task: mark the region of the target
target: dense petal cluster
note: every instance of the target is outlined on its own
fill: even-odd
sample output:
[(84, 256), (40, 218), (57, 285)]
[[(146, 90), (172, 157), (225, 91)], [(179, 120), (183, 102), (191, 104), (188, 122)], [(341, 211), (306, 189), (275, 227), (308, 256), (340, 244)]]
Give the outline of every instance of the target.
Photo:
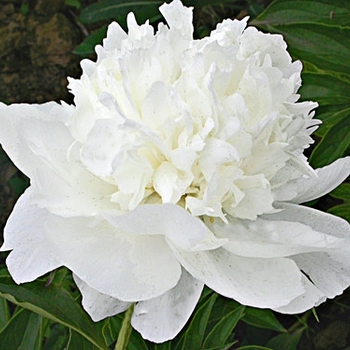
[(9, 271), (17, 283), (28, 282), (62, 265), (72, 270), (75, 281), (83, 296), (83, 306), (95, 321), (124, 311), (135, 302), (132, 324), (145, 338), (160, 343), (174, 337), (188, 320), (199, 298), (204, 285), (243, 304), (288, 313), (299, 313), (341, 293), (350, 283), (350, 229), (347, 221), (297, 204), (325, 195), (350, 174), (350, 158), (341, 159), (322, 169), (312, 170), (302, 152), (313, 142), (310, 136), (319, 122), (313, 118), (314, 102), (297, 102), (299, 98), (301, 63), (292, 61), (281, 36), (264, 34), (252, 27), (246, 28), (247, 20), (224, 20), (207, 38), (193, 40), (192, 10), (183, 6), (179, 0), (159, 7), (168, 25), (160, 24), (156, 33), (148, 23), (138, 26), (132, 13), (127, 17), (128, 34), (116, 23), (111, 24), (102, 46), (96, 47), (97, 61), (82, 60), (83, 74), (79, 80), (70, 79), (69, 87), (75, 98), (75, 105), (49, 103), (41, 105), (0, 105), (0, 142), (13, 161), (31, 180), (31, 185), (18, 201), (5, 229), (3, 251), (12, 250), (7, 260)]

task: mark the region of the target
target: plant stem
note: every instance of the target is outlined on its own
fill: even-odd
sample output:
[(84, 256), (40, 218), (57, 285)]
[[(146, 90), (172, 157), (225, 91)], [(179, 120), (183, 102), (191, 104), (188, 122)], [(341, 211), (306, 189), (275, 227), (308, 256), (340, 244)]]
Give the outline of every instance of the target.
[(307, 329), (307, 321), (309, 317), (311, 314), (311, 310), (310, 310), (306, 312), (305, 312), (303, 316), (300, 318), (298, 318), (297, 322), (296, 322), (286, 331), (289, 333), (291, 333), (295, 331), (299, 328)]
[(126, 350), (128, 344), (132, 329), (131, 323), (131, 319), (133, 312), (134, 308), (134, 304), (132, 304), (126, 312), (123, 321), (122, 326), (119, 333), (116, 344), (114, 349), (117, 350)]

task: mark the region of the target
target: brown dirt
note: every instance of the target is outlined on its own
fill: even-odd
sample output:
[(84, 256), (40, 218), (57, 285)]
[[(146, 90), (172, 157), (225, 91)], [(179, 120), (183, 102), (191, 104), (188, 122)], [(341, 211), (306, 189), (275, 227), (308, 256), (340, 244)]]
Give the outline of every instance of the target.
[(0, 100), (8, 103), (21, 102), (41, 102), (60, 99), (72, 100), (66, 89), (67, 76), (77, 76), (79, 72), (79, 58), (71, 52), (82, 39), (82, 34), (74, 21), (74, 14), (71, 9), (64, 5), (64, 0), (51, 1), (41, 0), (29, 2), (29, 6), (26, 10), (20, 1), (14, 1), (0, 0), (0, 7)]

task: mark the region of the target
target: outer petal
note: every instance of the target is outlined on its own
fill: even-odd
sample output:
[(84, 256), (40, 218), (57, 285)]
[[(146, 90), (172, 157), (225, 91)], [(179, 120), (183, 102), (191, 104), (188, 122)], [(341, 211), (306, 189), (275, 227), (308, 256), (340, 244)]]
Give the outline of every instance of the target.
[(51, 243), (43, 227), (46, 227), (48, 221), (47, 210), (31, 205), (30, 198), (30, 188), (20, 198), (17, 202), (12, 213), (9, 218), (5, 227), (4, 234), (4, 242), (0, 251), (13, 250), (9, 255), (6, 262), (9, 271), (12, 277), (17, 283), (21, 283), (33, 281), (38, 277), (63, 265), (54, 254), (55, 248)]
[(55, 254), (62, 263), (74, 272), (77, 276), (91, 287), (101, 293), (109, 295), (123, 301), (132, 302), (136, 300), (144, 300), (156, 297), (176, 286), (181, 274), (181, 267), (162, 236), (130, 236), (117, 229), (104, 220), (86, 218), (82, 217), (70, 218), (53, 217), (50, 221), (50, 239), (55, 243)]
[[(48, 103), (41, 105), (14, 105), (8, 106), (0, 104), (1, 123), (0, 132), (0, 138), (3, 148), (19, 169), (30, 177), (33, 188), (32, 195), (32, 202), (48, 209), (53, 213), (65, 216), (80, 215), (93, 215), (104, 207), (104, 211), (111, 206), (108, 196), (116, 190), (110, 185), (105, 183), (88, 172), (75, 159), (69, 159), (68, 153), (74, 140), (65, 124), (72, 108), (66, 105), (62, 106), (55, 103)], [(73, 151), (69, 156), (73, 156)]]
[(162, 236), (138, 236), (130, 237), (117, 229), (104, 220), (83, 217), (67, 218), (56, 216), (44, 209), (40, 209), (30, 204), (30, 197), (25, 193), (18, 202), (14, 212), (10, 218), (5, 231), (5, 243), (1, 249), (6, 250), (13, 249), (7, 260), (9, 271), (17, 283), (28, 282), (62, 265), (66, 266), (74, 272), (77, 276), (91, 287), (101, 293), (109, 295), (124, 301), (144, 300), (156, 297), (176, 286), (181, 274), (181, 267)]
[(304, 291), (301, 281), (302, 276), (297, 266), (292, 260), (283, 258), (265, 259), (239, 257), (222, 248), (219, 248), (215, 250), (195, 253), (190, 253), (173, 250), (176, 256), (187, 271), (195, 278), (201, 281), (218, 293), (222, 295), (233, 299), (245, 305), (263, 308), (276, 308), (285, 305), (303, 293)]
[(283, 203), (274, 204), (277, 209), (283, 209), (278, 212), (273, 214), (268, 214), (260, 216), (265, 220), (278, 221), (289, 221), (298, 222), (306, 225), (310, 227), (314, 230), (320, 232), (336, 237), (350, 239), (350, 226), (347, 221), (336, 216), (329, 214), (304, 206), (295, 204)]
[[(2, 146), (11, 159), (21, 171), (31, 178), (34, 175), (38, 167), (42, 166), (40, 158), (41, 154), (50, 155), (48, 161), (53, 162), (52, 167), (53, 168), (67, 157), (67, 150), (73, 141), (69, 131), (65, 128), (64, 123), (71, 109), (68, 105), (61, 106), (54, 102), (50, 102), (42, 105), (14, 104), (10, 106), (0, 103), (1, 124), (0, 131), (0, 138)], [(46, 147), (41, 148), (44, 143)], [(56, 113), (55, 117), (52, 113)]]
[[(275, 214), (265, 215), (264, 217), (273, 220), (290, 220), (297, 221), (310, 226), (313, 229), (344, 240), (342, 245), (334, 249), (327, 249), (326, 251), (303, 254), (299, 254), (293, 257), (293, 259), (301, 270), (305, 273), (312, 282), (326, 297), (331, 298), (342, 293), (350, 284), (350, 225), (344, 220), (338, 217), (315, 210), (310, 208), (292, 204), (280, 204), (279, 207), (285, 210)], [(311, 303), (308, 308), (315, 306)]]
[(322, 168), (316, 169), (317, 177), (311, 177), (307, 178), (301, 177), (290, 181), (274, 190), (274, 195), (275, 201), (290, 201), (294, 203), (303, 203), (320, 197), (330, 192), (345, 180), (350, 174), (350, 157), (346, 157), (337, 160), (331, 164)]
[(73, 278), (79, 289), (83, 297), (82, 302), (83, 307), (88, 313), (91, 317), (93, 321), (97, 322), (107, 317), (115, 315), (125, 311), (132, 303), (128, 302), (124, 302), (105, 294), (99, 292), (92, 288), (73, 273)]
[(312, 283), (304, 276), (302, 276), (302, 282), (305, 289), (305, 292), (300, 296), (291, 301), (288, 305), (277, 308), (274, 308), (274, 310), (282, 313), (289, 314), (295, 314), (304, 312), (308, 310), (313, 307), (317, 306), (326, 300), (326, 298), (322, 292)]
[(134, 313), (131, 321), (134, 328), (140, 332), (143, 338), (158, 343), (164, 342), (175, 337), (179, 333), (186, 323), (191, 315), (200, 297), (203, 287), (203, 283), (195, 279), (189, 274), (183, 270), (181, 278), (175, 287), (158, 298), (140, 302), (135, 306)]
[(132, 211), (120, 216), (105, 214), (105, 216), (117, 229), (136, 235), (164, 235), (174, 244), (178, 247), (185, 250), (208, 249), (214, 249), (226, 243), (227, 239), (216, 239), (201, 220), (193, 216), (183, 208), (173, 204), (168, 203), (160, 205), (143, 205), (138, 207)]
[(216, 220), (212, 225), (209, 220), (207, 224), (217, 237), (225, 237), (230, 240), (223, 247), (235, 254), (240, 256), (256, 258), (269, 258), (284, 257), (308, 252), (323, 251), (329, 249), (333, 249), (342, 247), (343, 239), (339, 238), (316, 231), (307, 225), (289, 220), (278, 221), (266, 220), (259, 218), (253, 221), (249, 220), (240, 220), (227, 216), (228, 224), (224, 224), (221, 220)]

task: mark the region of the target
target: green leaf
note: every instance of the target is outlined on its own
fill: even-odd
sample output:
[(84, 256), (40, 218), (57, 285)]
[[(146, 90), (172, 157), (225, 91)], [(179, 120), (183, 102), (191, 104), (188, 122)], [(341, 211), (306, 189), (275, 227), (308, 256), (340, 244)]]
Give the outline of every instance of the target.
[(286, 330), (277, 319), (272, 311), (267, 309), (257, 309), (259, 308), (246, 307), (244, 316), (242, 319), (242, 321), (248, 324), (256, 327), (268, 329), (280, 332), (286, 332)]
[(304, 328), (302, 328), (291, 334), (287, 333), (282, 334), (278, 335), (270, 340), (266, 345), (268, 347), (272, 349), (280, 349), (297, 350), (297, 347), (304, 330)]
[(65, 0), (65, 4), (69, 6), (74, 7), (77, 9), (80, 9), (82, 5), (81, 4), (79, 0)]
[(10, 313), (8, 303), (5, 299), (0, 297), (0, 332), (10, 319)]
[[(103, 334), (106, 340), (107, 344), (111, 345), (111, 344), (115, 342), (118, 336), (124, 317), (124, 313), (123, 313), (107, 319), (103, 328)], [(145, 340), (141, 336), (137, 331), (132, 330), (129, 340), (127, 350), (149, 350)]]
[(99, 349), (95, 346), (80, 334), (70, 329), (69, 332), (69, 340), (67, 345), (65, 349), (68, 350), (78, 350), (76, 349), (83, 350), (94, 350)]
[(65, 289), (58, 287), (53, 283), (45, 289), (45, 282), (41, 281), (37, 281), (21, 285), (14, 284), (10, 277), (4, 276), (0, 276), (0, 296), (18, 305), (28, 309), (50, 319), (66, 326), (78, 332), (98, 348), (106, 350), (107, 347), (101, 333), (98, 330), (98, 324), (93, 322), (81, 307)]
[(133, 330), (130, 337), (129, 342), (127, 349), (128, 350), (149, 350), (146, 342), (138, 332)]
[(212, 309), (216, 300), (218, 296), (217, 294), (213, 294), (196, 310), (188, 327), (174, 350), (202, 349), (202, 346), (205, 334), (206, 329)]
[(350, 96), (348, 92), (350, 87), (350, 84), (339, 77), (335, 76), (330, 73), (325, 73), (303, 72), (303, 84), (299, 91), (303, 98), (303, 100), (317, 100), (318, 103), (323, 106), (330, 105), (337, 105), (341, 106), (346, 105), (350, 108)]
[(338, 187), (331, 192), (330, 193), (331, 196), (345, 201), (350, 201), (350, 183), (344, 183)]
[(349, 14), (350, 10), (350, 2), (347, 0), (301, 0), (281, 0), (279, 1), (274, 1), (262, 15), (254, 21), (254, 25), (282, 25), (290, 23), (288, 17), (293, 18), (293, 21), (300, 23), (305, 23), (309, 22), (330, 25), (350, 25), (350, 18)]
[(107, 30), (107, 26), (103, 26), (95, 31), (84, 40), (81, 44), (77, 46), (73, 52), (78, 55), (82, 57), (86, 57), (93, 53), (96, 45), (98, 44), (102, 44), (103, 39), (106, 37)]
[(203, 349), (206, 350), (227, 350), (231, 349), (233, 345), (237, 343), (237, 341), (235, 341), (224, 345), (220, 345), (210, 348)]
[(350, 222), (350, 201), (348, 201), (343, 204), (335, 206), (329, 209), (327, 212), (334, 215), (341, 217), (346, 220)]
[(48, 334), (45, 333), (45, 336), (46, 340), (44, 346), (43, 344), (42, 350), (60, 350), (65, 349), (66, 346), (69, 340), (69, 328), (62, 326), (61, 324), (55, 323), (56, 324), (52, 324), (49, 328)]
[(167, 342), (160, 344), (155, 344), (154, 348), (152, 349), (157, 350), (172, 350), (172, 342), (170, 341), (168, 342)]
[(22, 174), (18, 174), (18, 175), (12, 177), (8, 182), (11, 188), (17, 196), (20, 196), (29, 185), (30, 183), (28, 178)]
[(286, 27), (286, 29), (278, 28), (278, 32), (283, 35), (289, 46), (289, 51), (294, 57), (311, 63), (321, 69), (343, 73), (350, 74), (350, 65), (346, 62), (350, 62), (350, 53), (349, 49), (350, 43), (350, 28), (329, 27), (312, 23), (310, 24), (291, 24)]
[(215, 325), (207, 336), (204, 342), (204, 348), (207, 349), (215, 347), (215, 346), (225, 344), (228, 340), (237, 324), (239, 320), (243, 317), (245, 308), (244, 306), (239, 306), (226, 315)]
[(26, 350), (28, 349), (33, 350), (37, 350), (41, 349), (40, 329), (41, 325), (41, 316), (39, 315), (24, 309), (21, 309), (12, 317), (0, 334), (0, 350)]
[(301, 1), (281, 0), (277, 0), (270, 6), (256, 19), (250, 23), (264, 30), (282, 34), (289, 46), (289, 52), (296, 58), (309, 62), (320, 69), (341, 73), (350, 74), (350, 49), (350, 33), (349, 20), (350, 2), (346, 0), (340, 0), (335, 2), (328, 0)]
[(240, 347), (235, 350), (273, 350), (275, 349), (264, 347), (264, 346), (248, 345), (246, 346)]
[(315, 148), (312, 153), (309, 160), (313, 167), (317, 168), (322, 167), (328, 164), (345, 155), (350, 148), (350, 113), (348, 117), (343, 119), (339, 122), (331, 127), (326, 133), (322, 139)]

